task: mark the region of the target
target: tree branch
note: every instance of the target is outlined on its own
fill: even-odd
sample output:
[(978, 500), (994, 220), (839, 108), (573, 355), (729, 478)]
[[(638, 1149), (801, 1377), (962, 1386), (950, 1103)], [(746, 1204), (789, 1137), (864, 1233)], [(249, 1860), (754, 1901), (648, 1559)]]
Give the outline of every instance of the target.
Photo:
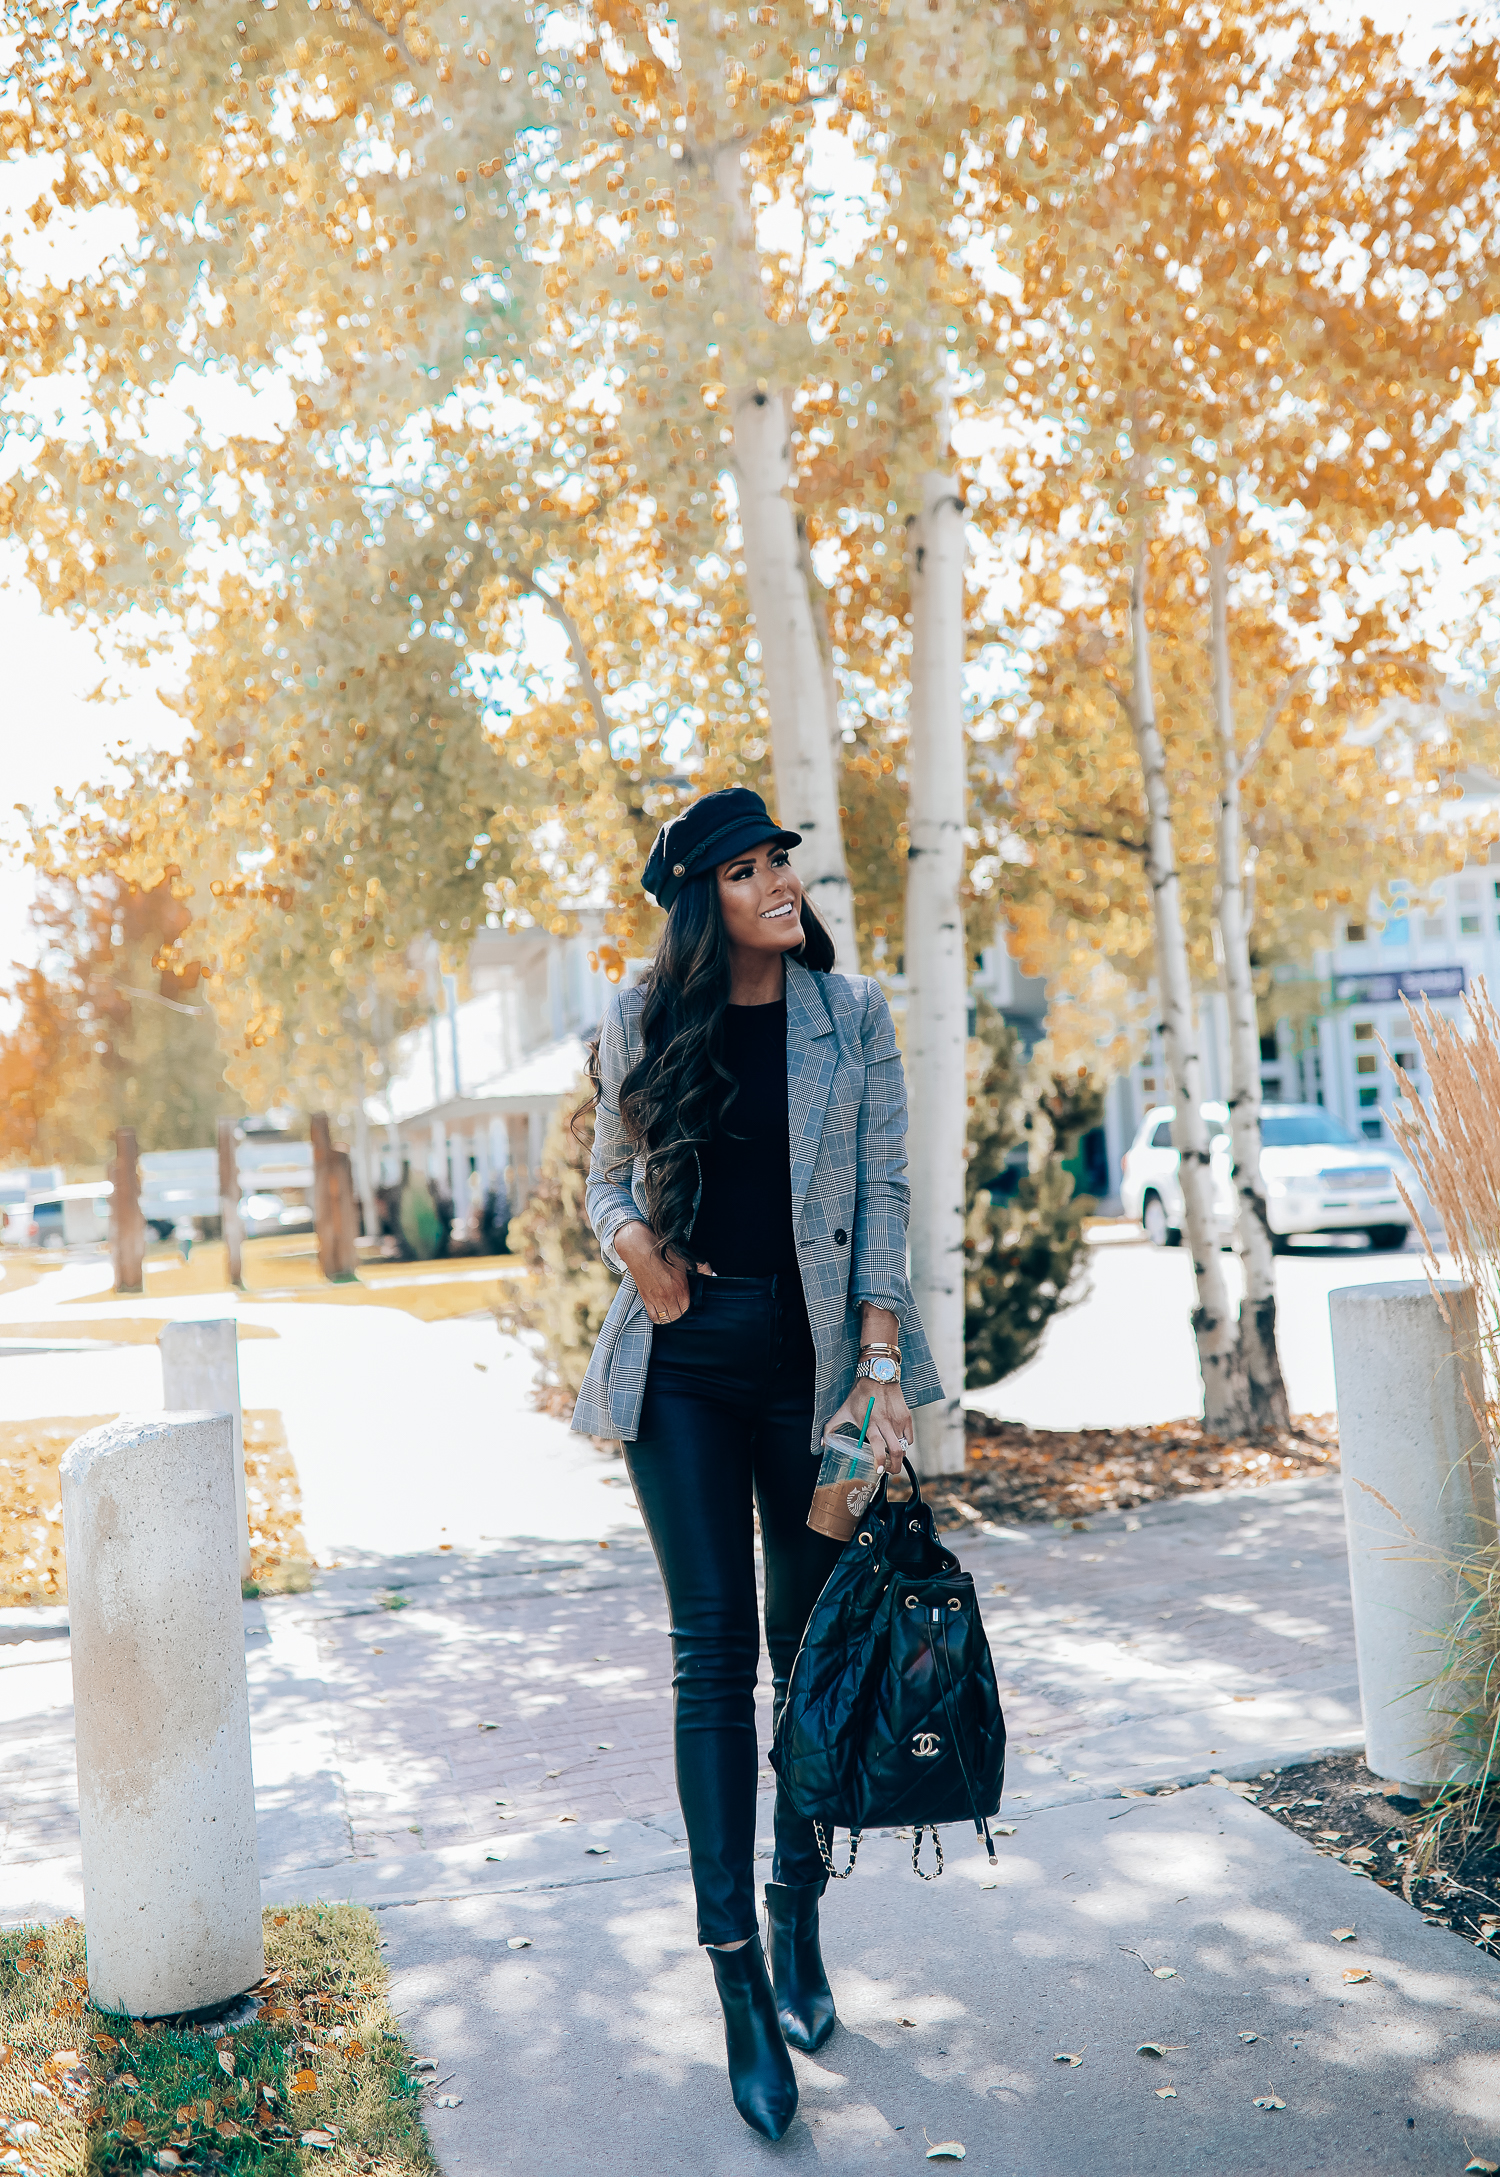
[(509, 577), (515, 585), (543, 603), (545, 609), (565, 633), (573, 660), (594, 717), (602, 735), (608, 737), (614, 727), (604, 707), (602, 694), (595, 679), (586, 648), (577, 624), (555, 596), (539, 584), (532, 573), (514, 570)]

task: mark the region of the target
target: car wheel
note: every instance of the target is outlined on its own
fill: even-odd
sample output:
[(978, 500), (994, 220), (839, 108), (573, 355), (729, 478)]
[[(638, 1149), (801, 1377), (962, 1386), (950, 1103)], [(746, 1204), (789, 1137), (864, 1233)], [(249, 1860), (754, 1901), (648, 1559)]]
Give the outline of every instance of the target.
[(1147, 1238), (1154, 1247), (1169, 1247), (1180, 1245), (1181, 1233), (1169, 1224), (1164, 1205), (1158, 1195), (1153, 1192), (1147, 1194), (1143, 1202), (1141, 1221)]
[(1402, 1224), (1386, 1224), (1366, 1228), (1371, 1250), (1386, 1252), (1399, 1250), (1404, 1247), (1409, 1228)]

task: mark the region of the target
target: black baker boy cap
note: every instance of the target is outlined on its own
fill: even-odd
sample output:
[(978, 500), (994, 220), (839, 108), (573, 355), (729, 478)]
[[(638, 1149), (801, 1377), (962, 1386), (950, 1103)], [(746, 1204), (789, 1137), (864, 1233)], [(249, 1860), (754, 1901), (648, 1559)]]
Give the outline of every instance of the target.
[(665, 909), (670, 909), (684, 884), (750, 847), (770, 840), (787, 848), (800, 844), (801, 834), (779, 827), (771, 818), (762, 797), (746, 787), (732, 787), (707, 794), (661, 828), (643, 873), (642, 886)]

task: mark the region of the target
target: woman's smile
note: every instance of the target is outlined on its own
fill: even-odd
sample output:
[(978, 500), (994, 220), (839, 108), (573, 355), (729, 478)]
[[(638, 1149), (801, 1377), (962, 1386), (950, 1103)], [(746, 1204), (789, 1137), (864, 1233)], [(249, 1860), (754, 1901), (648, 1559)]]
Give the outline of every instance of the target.
[(790, 915), (794, 912), (795, 903), (789, 899), (775, 907), (764, 911), (761, 916), (762, 920), (780, 919)]

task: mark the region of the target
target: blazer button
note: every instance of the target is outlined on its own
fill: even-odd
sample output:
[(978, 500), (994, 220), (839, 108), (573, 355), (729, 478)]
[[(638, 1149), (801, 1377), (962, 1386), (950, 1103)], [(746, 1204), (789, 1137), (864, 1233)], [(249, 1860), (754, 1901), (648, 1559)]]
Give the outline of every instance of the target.
[(835, 1231), (833, 1236), (836, 1245), (843, 1246), (847, 1243), (848, 1235), (846, 1230), (840, 1228)]

